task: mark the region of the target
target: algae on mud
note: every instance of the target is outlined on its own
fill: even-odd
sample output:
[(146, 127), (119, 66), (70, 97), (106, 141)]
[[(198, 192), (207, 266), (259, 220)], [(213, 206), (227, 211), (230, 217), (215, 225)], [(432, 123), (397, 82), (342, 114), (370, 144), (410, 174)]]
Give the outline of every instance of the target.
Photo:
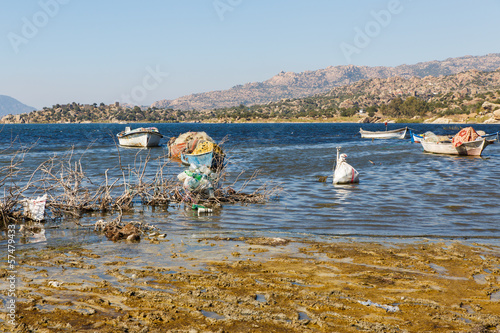
[[(155, 266), (133, 254), (110, 254), (97, 248), (91, 249), (80, 247), (36, 251), (24, 250), (19, 256), (18, 275), (22, 280), (18, 288), (18, 326), (8, 326), (5, 313), (1, 313), (0, 329), (15, 332), (269, 332), (483, 332), (500, 331), (500, 302), (494, 296), (500, 291), (500, 248), (496, 246), (452, 241), (435, 242), (425, 241), (397, 243), (378, 243), (339, 239), (328, 242), (290, 241), (273, 246), (272, 240), (244, 238), (230, 239), (216, 238), (208, 239), (178, 238), (169, 235), (165, 240), (144, 241), (134, 246), (148, 247), (159, 257), (168, 257)], [(387, 311), (389, 306), (397, 311)], [(49, 284), (55, 280), (60, 284)]]

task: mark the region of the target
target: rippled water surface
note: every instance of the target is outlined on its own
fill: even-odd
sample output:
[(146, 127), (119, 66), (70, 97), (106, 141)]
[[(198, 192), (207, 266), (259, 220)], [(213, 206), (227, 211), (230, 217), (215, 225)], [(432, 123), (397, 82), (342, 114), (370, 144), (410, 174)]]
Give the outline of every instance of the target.
[[(360, 124), (155, 124), (164, 135), (163, 146), (148, 150), (152, 158), (166, 155), (168, 138), (186, 131), (205, 131), (217, 141), (227, 137), (224, 145), (230, 160), (228, 182), (232, 182), (241, 170), (247, 170), (243, 178), (260, 169), (259, 182), (250, 183), (249, 190), (265, 182), (282, 185), (283, 191), (278, 200), (262, 205), (225, 205), (219, 215), (197, 216), (181, 207), (171, 207), (167, 210), (136, 206), (135, 213), (124, 218), (132, 220), (144, 220), (157, 225), (166, 233), (244, 235), (299, 237), (306, 236), (330, 237), (337, 236), (472, 238), (500, 241), (500, 144), (489, 145), (481, 158), (444, 156), (423, 153), (420, 144), (413, 144), (408, 140), (377, 140), (361, 139), (359, 135)], [(24, 146), (33, 146), (26, 156), (24, 167), (33, 170), (42, 162), (54, 154), (65, 155), (73, 146), (75, 156), (79, 157), (83, 152), (82, 164), (88, 176), (97, 183), (103, 181), (106, 168), (110, 177), (119, 176), (118, 159), (126, 166), (145, 158), (148, 151), (115, 147), (114, 137), (126, 125), (108, 124), (63, 124), (59, 125), (5, 125), (0, 133), (0, 150), (12, 151)], [(332, 169), (337, 146), (342, 146), (342, 151), (348, 155), (346, 160), (360, 172), (360, 185), (332, 186)], [(48, 234), (53, 239), (69, 239), (77, 237), (86, 242), (96, 241), (98, 236), (85, 233), (70, 220), (60, 221), (57, 229), (49, 229)], [(455, 134), (459, 129), (453, 125), (437, 125), (409, 124), (416, 132), (432, 131), (438, 134)], [(500, 125), (476, 125), (476, 129), (490, 133), (500, 131)], [(173, 162), (168, 169), (169, 175), (174, 176), (184, 168)], [(361, 125), (367, 130), (384, 130), (384, 124)], [(82, 223), (93, 223), (100, 216), (85, 216)], [(0, 158), (0, 163), (6, 163), (11, 155), (4, 152)], [(318, 182), (318, 176), (330, 176), (325, 183)], [(150, 173), (154, 172), (157, 162), (152, 161)], [(388, 129), (403, 127), (399, 124), (390, 124)]]

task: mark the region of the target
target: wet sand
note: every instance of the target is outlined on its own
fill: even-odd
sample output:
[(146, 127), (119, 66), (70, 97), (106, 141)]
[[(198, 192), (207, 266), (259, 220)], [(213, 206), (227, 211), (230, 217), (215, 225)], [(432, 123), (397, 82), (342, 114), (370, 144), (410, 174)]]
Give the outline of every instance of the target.
[[(137, 254), (76, 245), (59, 248), (23, 250), (19, 253), (17, 303), (17, 327), (8, 325), (6, 312), (0, 313), (0, 330), (7, 332), (500, 332), (500, 247), (459, 241), (406, 240), (402, 242), (369, 242), (353, 239), (336, 239), (325, 242), (254, 238), (245, 239), (197, 238), (167, 237), (163, 239), (155, 237), (133, 244), (118, 244), (148, 251), (146, 257)], [(0, 273), (5, 281), (8, 273), (4, 268)]]

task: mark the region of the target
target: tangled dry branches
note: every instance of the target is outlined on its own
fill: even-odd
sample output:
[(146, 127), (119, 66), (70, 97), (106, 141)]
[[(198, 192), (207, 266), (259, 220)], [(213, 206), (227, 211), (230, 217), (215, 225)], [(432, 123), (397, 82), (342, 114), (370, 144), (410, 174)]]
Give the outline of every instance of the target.
[[(19, 181), (22, 173), (22, 167), (26, 154), (30, 149), (27, 149), (13, 152), (9, 160), (9, 162), (4, 165), (0, 165), (0, 190), (3, 190), (3, 194), (0, 198), (0, 216), (3, 228), (6, 228), (8, 224), (15, 222), (22, 216), (21, 212), (19, 210), (19, 206), (22, 202), (23, 198), (23, 193), (26, 191), (27, 187), (22, 185)], [(10, 147), (0, 152), (0, 154), (9, 155), (7, 154)]]
[[(149, 151), (144, 157), (144, 151), (138, 151), (131, 167), (123, 167), (118, 147), (118, 167), (122, 176), (108, 177), (109, 168), (104, 171), (104, 180), (96, 181), (87, 176), (82, 159), (85, 153), (76, 159), (73, 149), (61, 156), (55, 154), (42, 163), (30, 174), (21, 173), (26, 151), (14, 153), (8, 165), (0, 165), (0, 188), (4, 194), (0, 198), (0, 216), (4, 227), (13, 222), (19, 222), (26, 218), (22, 212), (22, 203), (25, 199), (44, 193), (48, 196), (46, 206), (53, 216), (71, 215), (77, 218), (90, 211), (117, 211), (122, 212), (133, 208), (134, 203), (153, 206), (167, 206), (171, 203), (207, 203), (212, 206), (224, 203), (264, 203), (280, 193), (282, 187), (269, 185), (265, 183), (259, 186), (254, 185), (259, 175), (258, 170), (245, 180), (242, 171), (230, 185), (221, 186), (229, 176), (226, 167), (212, 175), (214, 191), (210, 196), (204, 192), (188, 192), (176, 177), (168, 174), (169, 159), (164, 156), (152, 160)], [(150, 172), (151, 164), (156, 165), (156, 172)], [(250, 192), (244, 193), (248, 188), (254, 189)], [(240, 183), (239, 189), (235, 190)]]

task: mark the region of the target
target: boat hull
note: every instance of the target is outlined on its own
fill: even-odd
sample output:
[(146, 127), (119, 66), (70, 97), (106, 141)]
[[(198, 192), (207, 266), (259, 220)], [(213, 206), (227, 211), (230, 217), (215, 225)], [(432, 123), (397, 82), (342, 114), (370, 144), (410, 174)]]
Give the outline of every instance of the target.
[(414, 143), (420, 143), (424, 138), (423, 134), (417, 134), (413, 133), (410, 129), (411, 142)]
[(362, 138), (381, 139), (394, 139), (392, 138), (401, 139), (405, 139), (408, 128), (404, 128), (388, 131), (367, 131), (360, 128), (360, 133)]
[(158, 133), (144, 132), (137, 132), (139, 133), (124, 134), (118, 137), (119, 143), (121, 146), (132, 147), (154, 147), (158, 146), (162, 135)]
[(420, 143), (423, 139), (423, 136), (415, 134), (412, 134), (412, 142), (416, 143)]
[(438, 154), (457, 155), (466, 156), (480, 156), (485, 147), (489, 144), (487, 140), (481, 139), (483, 140), (478, 140), (464, 143), (458, 147), (454, 147), (451, 142), (426, 142), (425, 140), (421, 141), (422, 146), (425, 152), (433, 153)]

